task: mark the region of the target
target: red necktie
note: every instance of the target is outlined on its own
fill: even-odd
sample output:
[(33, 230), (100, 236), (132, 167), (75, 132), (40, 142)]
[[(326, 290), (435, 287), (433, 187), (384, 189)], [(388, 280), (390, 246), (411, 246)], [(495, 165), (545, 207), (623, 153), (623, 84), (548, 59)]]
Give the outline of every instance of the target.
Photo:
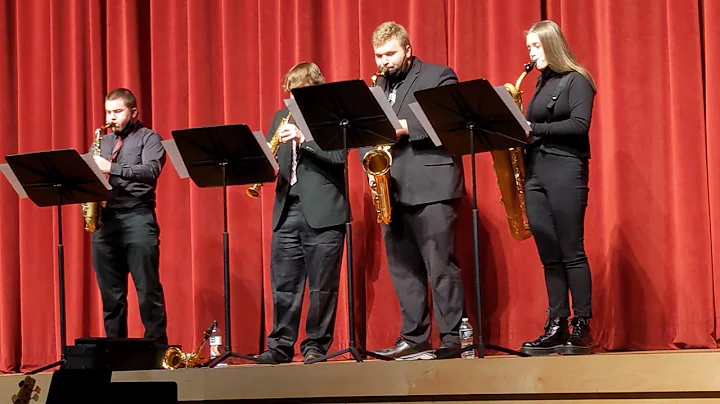
[(115, 163), (119, 154), (119, 150), (121, 147), (123, 143), (123, 138), (118, 136), (115, 144), (111, 153), (111, 162)]

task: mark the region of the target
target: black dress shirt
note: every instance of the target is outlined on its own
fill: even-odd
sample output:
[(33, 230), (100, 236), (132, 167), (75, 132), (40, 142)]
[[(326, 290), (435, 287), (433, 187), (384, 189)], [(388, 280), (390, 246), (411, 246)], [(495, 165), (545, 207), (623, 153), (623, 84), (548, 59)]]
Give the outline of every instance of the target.
[(130, 124), (119, 134), (111, 133), (104, 136), (101, 141), (101, 156), (111, 161), (111, 152), (119, 137), (123, 137), (123, 143), (118, 153), (116, 161), (111, 163), (109, 182), (112, 187), (111, 195), (107, 203), (106, 209), (125, 210), (134, 209), (140, 207), (154, 208), (156, 203), (156, 192), (157, 180), (165, 163), (166, 158), (161, 136), (153, 130), (143, 126), (140, 120)]

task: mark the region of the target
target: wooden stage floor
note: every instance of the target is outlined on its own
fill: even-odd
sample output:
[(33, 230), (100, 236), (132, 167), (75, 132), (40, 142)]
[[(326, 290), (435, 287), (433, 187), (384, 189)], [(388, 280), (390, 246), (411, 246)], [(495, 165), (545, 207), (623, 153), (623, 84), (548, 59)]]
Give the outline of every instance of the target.
[[(177, 381), (180, 402), (211, 403), (430, 403), (568, 403), (572, 402), (593, 403), (720, 403), (720, 349), (629, 353), (607, 353), (584, 356), (558, 356), (531, 358), (495, 356), (471, 360), (460, 359), (382, 362), (373, 360), (362, 363), (347, 361), (314, 364), (262, 365), (236, 365), (222, 368), (113, 372), (113, 382), (140, 381)], [(0, 403), (9, 402), (18, 389), (18, 383), (23, 375), (0, 375)], [(35, 376), (42, 390), (38, 404), (45, 403), (52, 373), (44, 373)]]

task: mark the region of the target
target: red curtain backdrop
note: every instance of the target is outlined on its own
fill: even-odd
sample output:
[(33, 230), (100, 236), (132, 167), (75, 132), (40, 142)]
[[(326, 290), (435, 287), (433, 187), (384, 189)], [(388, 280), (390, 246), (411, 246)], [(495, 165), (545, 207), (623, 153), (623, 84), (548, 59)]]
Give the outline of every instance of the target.
[[(0, 155), (65, 148), (87, 151), (94, 129), (103, 123), (103, 95), (113, 87), (130, 87), (139, 98), (140, 119), (169, 140), (173, 129), (243, 122), (266, 133), (273, 111), (282, 107), (281, 77), (299, 60), (316, 61), (329, 81), (371, 77), (375, 70), (370, 36), (377, 24), (394, 19), (407, 27), (415, 54), (425, 61), (452, 65), (462, 81), (485, 77), (494, 85), (515, 81), (528, 59), (523, 31), (544, 17), (560, 23), (574, 53), (596, 78), (598, 89), (591, 130), (592, 155), (586, 245), (593, 274), (594, 335), (601, 348), (614, 351), (717, 347), (720, 247), (715, 243), (720, 227), (720, 167), (720, 142), (712, 135), (720, 129), (720, 73), (712, 67), (720, 62), (720, 3), (707, 0), (392, 0), (81, 0), (0, 0)], [(27, 199), (19, 200), (8, 181), (1, 179), (0, 194), (0, 371), (25, 371), (59, 358), (56, 212), (51, 208), (39, 208)], [(181, 180), (169, 161), (159, 181), (157, 212), (161, 229), (161, 276), (166, 292), (170, 341), (194, 351), (203, 330), (216, 318), (223, 325), (222, 209), (220, 189), (198, 189), (189, 179)], [(532, 240), (517, 242), (510, 236), (489, 155), (480, 155), (477, 164), (483, 274), (483, 333), (486, 341), (514, 348), (537, 336), (543, 324), (546, 301), (542, 269)], [(229, 189), (233, 349), (241, 353), (261, 353), (273, 321), (268, 266), (274, 184), (265, 184), (260, 200), (248, 199), (242, 186)], [(358, 341), (372, 350), (393, 344), (400, 325), (398, 301), (389, 277), (382, 241), (357, 153), (352, 152), (350, 162)], [(90, 258), (90, 236), (84, 232), (79, 205), (63, 207), (67, 305), (68, 343), (81, 336), (104, 336), (100, 299)], [(476, 325), (473, 278), (471, 204), (469, 194), (463, 200), (456, 243), (465, 281), (467, 312)], [(348, 346), (346, 280), (344, 266), (334, 349)], [(130, 328), (132, 337), (143, 336), (135, 295), (130, 293)], [(533, 72), (523, 82), (526, 103), (532, 94), (537, 73)], [(469, 158), (465, 158), (466, 186), (470, 190)]]

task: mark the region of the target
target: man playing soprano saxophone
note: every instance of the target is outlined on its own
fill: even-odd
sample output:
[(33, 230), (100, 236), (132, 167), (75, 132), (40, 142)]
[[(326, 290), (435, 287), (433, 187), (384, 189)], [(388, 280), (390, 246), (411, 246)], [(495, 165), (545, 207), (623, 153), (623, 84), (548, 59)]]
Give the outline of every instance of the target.
[[(297, 340), (306, 278), (309, 283), (309, 309), (306, 325), (307, 339), (301, 343), (301, 350), (306, 362), (324, 356), (332, 343), (338, 295), (345, 231), (344, 225), (350, 218), (345, 196), (344, 168), (345, 156), (342, 151), (324, 151), (313, 141), (308, 141), (292, 119), (281, 125), (289, 111), (285, 108), (276, 112), (268, 131), (269, 142), (276, 133), (281, 142), (277, 150), (279, 167), (272, 221), (271, 262), (270, 266), (273, 303), (273, 330), (268, 337), (268, 350), (259, 355), (259, 363), (273, 364), (290, 362), (294, 355), (294, 345)], [(320, 69), (314, 63), (302, 62), (290, 69), (285, 78), (284, 90), (288, 92), (295, 88), (324, 83)]]
[(385, 22), (374, 31), (372, 39), (377, 69), (388, 69), (386, 76), (378, 79), (377, 85), (383, 88), (398, 118), (406, 121), (408, 136), (402, 136), (392, 148), (393, 160), (390, 185), (393, 198), (392, 220), (389, 225), (381, 225), (386, 248), (389, 270), (400, 301), (402, 317), (402, 330), (394, 346), (375, 353), (396, 358), (429, 350), (430, 322), (427, 285), (429, 279), (442, 346), (437, 351), (439, 358), (450, 349), (459, 347), (459, 327), (463, 313), (463, 295), (460, 272), (454, 254), (454, 235), (459, 197), (464, 193), (462, 166), (461, 160), (441, 147), (436, 147), (408, 106), (415, 101), (414, 91), (457, 83), (457, 77), (450, 67), (423, 62), (413, 55), (408, 35), (404, 27), (394, 22)]
[(158, 345), (167, 345), (165, 299), (159, 275), (159, 229), (155, 212), (155, 188), (166, 159), (161, 136), (138, 121), (137, 99), (130, 90), (119, 88), (110, 92), (105, 99), (106, 121), (113, 124), (111, 133), (101, 139), (101, 154), (93, 159), (102, 172), (108, 175), (113, 192), (102, 211), (102, 226), (92, 234), (92, 250), (93, 262), (102, 298), (105, 330), (108, 338), (124, 338), (128, 336), (127, 317), (127, 274), (132, 274), (137, 292), (141, 317), (145, 330), (144, 337), (154, 340)]

